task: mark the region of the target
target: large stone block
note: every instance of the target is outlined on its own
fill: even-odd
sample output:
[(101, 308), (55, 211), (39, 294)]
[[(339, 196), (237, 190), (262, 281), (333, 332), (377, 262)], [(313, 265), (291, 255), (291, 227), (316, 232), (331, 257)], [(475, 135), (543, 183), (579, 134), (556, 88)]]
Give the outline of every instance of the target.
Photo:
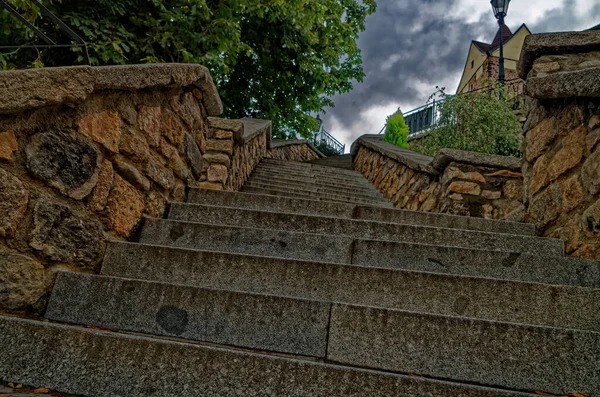
[(79, 122), (79, 126), (82, 132), (91, 137), (94, 141), (99, 143), (112, 153), (118, 153), (121, 133), (121, 120), (119, 115), (116, 111), (106, 110), (101, 112), (88, 115), (82, 118)]
[(11, 162), (14, 161), (14, 153), (17, 151), (18, 147), (14, 132), (10, 130), (6, 131), (0, 133), (0, 159), (6, 160)]
[(130, 183), (137, 188), (141, 190), (146, 191), (150, 190), (151, 182), (133, 165), (127, 162), (123, 156), (117, 156), (114, 161), (114, 166), (121, 176)]
[(587, 127), (583, 125), (571, 132), (568, 136), (563, 139), (561, 148), (554, 156), (550, 162), (548, 168), (548, 172), (550, 180), (554, 180), (567, 171), (579, 165), (583, 157), (587, 132)]
[(209, 151), (222, 152), (231, 155), (233, 152), (233, 140), (224, 140), (208, 139), (206, 146), (206, 150)]
[(159, 185), (166, 190), (170, 190), (174, 187), (175, 179), (172, 171), (166, 168), (154, 159), (150, 158), (145, 165), (144, 169), (147, 175), (155, 182)]
[(186, 133), (184, 136), (184, 151), (187, 161), (190, 166), (195, 177), (199, 179), (202, 174), (203, 166), (203, 161), (202, 154), (199, 149), (194, 139), (191, 135)]
[(600, 150), (596, 149), (596, 151), (584, 162), (582, 170), (582, 180), (585, 187), (589, 192), (593, 195), (600, 193)]
[(464, 181), (455, 181), (450, 184), (446, 192), (452, 193), (451, 192), (455, 193), (471, 195), (475, 196), (479, 196), (481, 193), (481, 187), (477, 183)]
[(225, 184), (227, 181), (228, 174), (228, 170), (224, 165), (214, 164), (215, 165), (211, 165), (208, 169), (208, 181), (211, 182), (219, 182)]
[(575, 174), (568, 178), (562, 181), (561, 185), (562, 197), (562, 208), (564, 212), (569, 212), (577, 207), (582, 204), (585, 198), (583, 187), (579, 176), (576, 172)]
[(20, 180), (0, 167), (0, 237), (13, 237), (19, 224), (24, 216), (28, 206), (29, 194)]
[(122, 133), (119, 148), (120, 153), (129, 159), (143, 164), (149, 157), (150, 151), (148, 143), (146, 139), (138, 133), (131, 130), (127, 130)]
[(169, 112), (166, 112), (163, 117), (163, 134), (172, 144), (176, 146), (180, 146), (183, 141), (184, 133), (187, 131), (177, 115)]
[(138, 128), (145, 134), (148, 144), (152, 147), (157, 147), (159, 143), (161, 135), (162, 117), (161, 108), (156, 106), (140, 106), (138, 112), (137, 120)]
[(0, 252), (0, 309), (9, 310), (22, 310), (35, 304), (46, 291), (44, 268), (40, 262), (26, 256)]
[(194, 132), (200, 130), (204, 124), (200, 105), (197, 100), (191, 92), (187, 92), (182, 95), (181, 100), (181, 109), (180, 107), (181, 116), (185, 122), (191, 129)]
[(75, 199), (81, 199), (87, 196), (93, 189), (97, 181), (97, 176), (100, 167), (101, 157), (93, 143), (82, 136), (75, 136), (59, 131), (42, 132), (33, 136), (26, 148), (26, 163), (28, 171), (35, 177), (58, 190), (63, 194)]
[(74, 263), (92, 269), (98, 265), (102, 258), (106, 242), (101, 223), (88, 217), (77, 214), (69, 207), (61, 204), (48, 202), (41, 199), (36, 203), (33, 213), (34, 229), (31, 234), (29, 245), (54, 262)]
[(543, 120), (535, 127), (526, 134), (526, 158), (528, 162), (532, 162), (537, 158), (544, 153), (556, 137), (557, 133), (556, 131), (554, 118), (547, 118)]
[(562, 207), (562, 198), (561, 189), (559, 184), (555, 184), (549, 186), (549, 187), (534, 197), (530, 204), (528, 214), (537, 225), (542, 228), (546, 227), (551, 222), (555, 220), (559, 217)]
[(145, 208), (144, 201), (139, 192), (130, 184), (118, 175), (115, 175), (114, 185), (109, 195), (107, 207), (109, 211), (107, 215), (109, 224), (112, 229), (121, 236), (128, 237), (140, 221)]
[(111, 162), (104, 159), (99, 173), (98, 182), (92, 193), (92, 195), (89, 204), (91, 208), (97, 211), (101, 211), (105, 208), (109, 194), (113, 184), (114, 175), (114, 171)]
[[(584, 213), (582, 217), (582, 225), (585, 230), (596, 235), (600, 235), (600, 200), (598, 200), (587, 209)], [(600, 243), (597, 245), (600, 246)]]

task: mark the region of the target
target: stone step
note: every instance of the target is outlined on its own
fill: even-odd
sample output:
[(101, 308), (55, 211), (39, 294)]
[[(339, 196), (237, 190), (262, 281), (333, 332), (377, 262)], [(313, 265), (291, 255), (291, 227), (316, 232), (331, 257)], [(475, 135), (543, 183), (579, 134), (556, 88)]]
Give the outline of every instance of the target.
[(353, 164), (353, 159), (351, 154), (343, 154), (345, 155), (331, 156), (314, 160), (311, 160), (310, 163), (320, 165), (345, 169), (352, 170), (354, 169)]
[(375, 220), (396, 223), (483, 231), (512, 234), (535, 235), (536, 231), (535, 225), (511, 222), (495, 221), (479, 218), (401, 210), (362, 206), (351, 204), (328, 202), (300, 199), (278, 196), (263, 195), (195, 188), (191, 188), (187, 199), (188, 203), (209, 204), (219, 203), (223, 206), (248, 209), (316, 215), (353, 219)]
[(325, 358), (329, 316), (331, 305), (325, 302), (202, 288), (129, 279), (59, 272), (45, 316), (56, 322), (90, 325), (112, 329), (179, 338), (268, 351)]
[(148, 337), (74, 327), (14, 318), (0, 317), (0, 350), (12, 352), (0, 361), (0, 378), (29, 385), (46, 387), (61, 392), (100, 397), (128, 396), (135, 397), (158, 397), (174, 395), (201, 396), (257, 396), (280, 397), (305, 396), (333, 396), (410, 397), (418, 396), (441, 397), (532, 397), (536, 394), (456, 383), (317, 362), (288, 357), (247, 352), (236, 349), (201, 345)]
[(357, 175), (362, 176), (359, 171), (351, 170), (347, 170), (338, 168), (315, 164), (300, 162), (281, 160), (267, 159), (263, 159), (258, 165), (264, 166), (268, 166), (286, 168), (300, 171), (307, 170), (311, 170), (317, 172), (327, 173), (331, 173), (337, 175), (350, 175), (348, 176)]
[(316, 172), (309, 170), (300, 170), (285, 168), (279, 168), (271, 166), (267, 166), (259, 164), (254, 169), (253, 173), (260, 174), (275, 175), (288, 178), (294, 176), (305, 178), (314, 178), (325, 181), (331, 181), (341, 183), (356, 183), (360, 181), (370, 183), (361, 174), (343, 175), (338, 175), (334, 173), (329, 173), (317, 171)]
[(346, 196), (366, 200), (376, 200), (387, 201), (377, 190), (363, 191), (353, 189), (335, 188), (316, 186), (316, 184), (310, 185), (286, 184), (282, 184), (272, 181), (274, 182), (261, 183), (252, 179), (252, 178), (244, 184), (244, 187), (250, 188), (282, 190), (292, 193), (298, 193), (302, 194), (309, 193), (316, 194), (333, 195)]
[[(200, 222), (207, 224), (234, 226), (337, 236), (346, 236), (355, 238), (394, 241), (424, 244), (507, 251), (550, 256), (562, 256), (564, 252), (562, 240), (516, 235), (492, 233), (469, 230), (451, 229), (400, 224), (366, 220), (359, 220), (276, 212), (251, 210), (198, 204), (174, 203), (169, 210), (169, 219), (185, 222)], [(186, 223), (184, 228), (194, 228), (190, 223)]]
[(310, 193), (311, 192), (303, 193), (293, 193), (285, 190), (267, 189), (243, 186), (241, 191), (247, 193), (285, 197), (298, 198), (302, 199), (323, 201), (343, 203), (350, 203), (389, 208), (393, 208), (393, 205), (389, 202), (385, 200), (368, 200), (347, 196)]
[(289, 178), (283, 178), (276, 175), (275, 176), (258, 174), (252, 174), (249, 180), (260, 183), (271, 183), (293, 185), (297, 185), (301, 187), (309, 186), (313, 187), (317, 186), (322, 187), (350, 189), (357, 191), (374, 191), (378, 193), (380, 192), (371, 185), (367, 184), (367, 182), (358, 184), (331, 182), (333, 181), (324, 181), (314, 178), (304, 178), (289, 176)]
[[(112, 243), (108, 249), (102, 271), (104, 275), (186, 285), (196, 287), (229, 290), (311, 300), (323, 301), (454, 316), (459, 316), (516, 323), (600, 331), (600, 289), (548, 285), (412, 271), (280, 259), (209, 252), (199, 252), (155, 246), (126, 243)], [(164, 295), (153, 291), (147, 295), (153, 298)], [(84, 301), (78, 295), (75, 302)], [(50, 317), (62, 322), (61, 318)], [(191, 300), (197, 299), (193, 294)]]

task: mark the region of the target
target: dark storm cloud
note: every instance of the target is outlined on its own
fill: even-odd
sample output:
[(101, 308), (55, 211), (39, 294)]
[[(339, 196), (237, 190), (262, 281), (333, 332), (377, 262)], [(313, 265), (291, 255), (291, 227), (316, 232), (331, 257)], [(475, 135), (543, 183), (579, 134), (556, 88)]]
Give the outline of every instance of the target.
[(531, 26), (532, 30), (536, 33), (559, 31), (566, 31), (573, 30), (576, 25), (580, 29), (591, 28), (591, 27), (600, 23), (600, 3), (596, 4), (584, 17), (586, 21), (578, 22), (581, 18), (578, 8), (578, 6), (574, 0), (565, 0), (561, 7), (547, 11), (539, 21)]
[[(457, 1), (429, 0), (398, 1), (394, 0), (379, 0), (377, 12), (367, 20), (367, 29), (361, 36), (358, 43), (362, 51), (364, 69), (367, 76), (363, 83), (355, 83), (354, 90), (350, 93), (333, 98), (337, 107), (328, 111), (326, 118), (333, 116), (349, 129), (361, 117), (359, 113), (369, 107), (400, 102), (408, 102), (417, 103), (425, 100), (446, 77), (460, 72), (464, 66), (471, 39), (479, 37), (493, 37), (495, 29), (493, 15), (485, 15), (485, 20), (475, 23), (468, 23), (446, 16), (446, 11), (456, 5)], [(432, 88), (424, 92), (419, 90), (417, 83), (425, 84)], [(455, 87), (447, 87), (448, 92), (454, 91)]]

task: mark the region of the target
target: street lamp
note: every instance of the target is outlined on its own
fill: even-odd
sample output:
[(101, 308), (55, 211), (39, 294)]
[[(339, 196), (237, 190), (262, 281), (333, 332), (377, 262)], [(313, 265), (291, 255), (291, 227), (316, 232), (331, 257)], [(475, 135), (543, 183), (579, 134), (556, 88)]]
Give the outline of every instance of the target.
[(494, 12), (495, 17), (498, 19), (499, 27), (500, 27), (499, 36), (500, 40), (499, 44), (500, 48), (499, 71), (499, 80), (501, 85), (504, 86), (505, 82), (505, 70), (504, 63), (503, 42), (504, 38), (503, 37), (504, 19), (507, 15), (508, 10), (510, 2), (510, 0), (491, 0), (491, 4)]

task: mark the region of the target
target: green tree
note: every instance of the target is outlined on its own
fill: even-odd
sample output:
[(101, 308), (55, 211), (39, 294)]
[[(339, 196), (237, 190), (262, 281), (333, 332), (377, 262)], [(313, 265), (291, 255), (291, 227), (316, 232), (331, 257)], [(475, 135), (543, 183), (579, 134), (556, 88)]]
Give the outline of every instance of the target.
[[(92, 65), (102, 65), (153, 62), (201, 63), (210, 69), (224, 102), (227, 117), (255, 117), (273, 120), (275, 137), (300, 135), (308, 138), (318, 122), (308, 113), (317, 113), (334, 104), (329, 97), (352, 90), (352, 81), (362, 81), (364, 76), (361, 55), (355, 41), (365, 26), (365, 18), (376, 10), (375, 0), (77, 0), (43, 0), (44, 4), (82, 36), (88, 44)], [(35, 50), (21, 50), (0, 55), (0, 67), (5, 69), (46, 65), (51, 66), (76, 64), (83, 60), (81, 49), (74, 48), (69, 51), (50, 50), (39, 55)], [(32, 34), (20, 26), (4, 10), (0, 14), (0, 43), (31, 43), (36, 40)], [(67, 37), (42, 21), (38, 10), (27, 8), (25, 0), (11, 0), (30, 20), (47, 32), (68, 41)]]
[(500, 94), (502, 89), (499, 84), (489, 82), (489, 89), (475, 93), (450, 96), (442, 92), (442, 104), (439, 109), (438, 127), (423, 138), (417, 150), (424, 154), (435, 156), (442, 148), (448, 148), (509, 156), (520, 156), (520, 146), (522, 138), (522, 128), (517, 115), (522, 105), (518, 98), (501, 98)]
[(384, 135), (383, 141), (390, 143), (394, 145), (402, 148), (409, 149), (407, 139), (410, 132), (409, 128), (406, 124), (403, 116), (401, 111), (399, 109), (398, 112), (388, 118)]

